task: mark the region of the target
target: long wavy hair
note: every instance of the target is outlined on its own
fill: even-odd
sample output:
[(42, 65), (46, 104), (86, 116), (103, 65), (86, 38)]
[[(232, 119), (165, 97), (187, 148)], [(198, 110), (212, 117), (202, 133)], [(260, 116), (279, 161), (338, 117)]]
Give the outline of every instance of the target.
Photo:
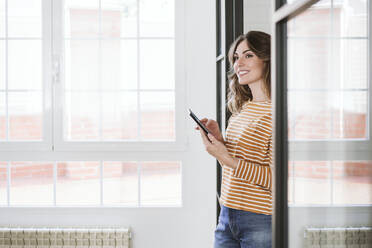
[(271, 99), (271, 84), (270, 61), (270, 54), (271, 48), (270, 39), (270, 35), (266, 33), (259, 31), (249, 31), (248, 33), (241, 35), (234, 41), (230, 47), (228, 55), (229, 63), (230, 68), (228, 74), (229, 83), (229, 87), (227, 105), (228, 109), (233, 115), (238, 113), (242, 110), (242, 105), (247, 101), (251, 101), (253, 97), (252, 93), (248, 85), (240, 85), (236, 74), (233, 67), (235, 61), (234, 54), (238, 46), (241, 42), (246, 41), (248, 46), (257, 57), (262, 60), (264, 65), (263, 72), (263, 89), (267, 96)]

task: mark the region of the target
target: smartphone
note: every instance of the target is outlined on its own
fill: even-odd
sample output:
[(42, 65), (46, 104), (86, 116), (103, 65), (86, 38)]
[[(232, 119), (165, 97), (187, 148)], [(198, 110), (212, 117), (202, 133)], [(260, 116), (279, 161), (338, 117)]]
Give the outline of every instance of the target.
[(204, 126), (206, 125), (203, 125), (196, 115), (190, 110), (192, 109), (189, 109), (189, 113), (191, 118), (199, 125), (199, 127), (203, 129), (206, 134), (208, 134), (210, 131)]

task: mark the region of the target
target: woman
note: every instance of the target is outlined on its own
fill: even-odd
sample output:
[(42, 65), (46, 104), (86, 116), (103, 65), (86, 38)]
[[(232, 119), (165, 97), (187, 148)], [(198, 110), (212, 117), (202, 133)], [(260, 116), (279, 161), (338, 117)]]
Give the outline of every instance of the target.
[(229, 120), (228, 126), (226, 130), (226, 139), (223, 138), (216, 121), (203, 118), (202, 122), (211, 132), (208, 136), (200, 129), (196, 127), (200, 132), (207, 152), (216, 158), (222, 166), (223, 171), (220, 204), (221, 202), (221, 211), (218, 225), (215, 231), (215, 248), (262, 248), (271, 247), (272, 183), (272, 133), (270, 81), (270, 35), (257, 31), (251, 31), (246, 34), (239, 36), (229, 49), (229, 59), (231, 70), (229, 74), (230, 85), (227, 104), (232, 115)]

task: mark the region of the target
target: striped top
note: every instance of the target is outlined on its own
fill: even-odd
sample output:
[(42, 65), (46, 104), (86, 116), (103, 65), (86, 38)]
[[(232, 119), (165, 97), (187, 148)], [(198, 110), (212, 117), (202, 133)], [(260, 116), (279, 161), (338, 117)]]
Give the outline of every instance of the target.
[(272, 143), (272, 129), (271, 100), (264, 102), (247, 102), (243, 104), (242, 109), (239, 114), (236, 114), (230, 117), (226, 133), (225, 144), (230, 155), (239, 159), (237, 168), (233, 169), (227, 166), (223, 166), (221, 194), (220, 202), (226, 207), (269, 215), (272, 214)]

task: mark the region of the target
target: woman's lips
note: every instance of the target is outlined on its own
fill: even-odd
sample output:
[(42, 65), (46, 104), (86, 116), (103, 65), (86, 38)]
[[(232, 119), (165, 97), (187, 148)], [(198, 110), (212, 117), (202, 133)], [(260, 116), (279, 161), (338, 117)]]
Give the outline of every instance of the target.
[(238, 77), (242, 77), (248, 74), (250, 72), (247, 70), (242, 70), (238, 72)]

